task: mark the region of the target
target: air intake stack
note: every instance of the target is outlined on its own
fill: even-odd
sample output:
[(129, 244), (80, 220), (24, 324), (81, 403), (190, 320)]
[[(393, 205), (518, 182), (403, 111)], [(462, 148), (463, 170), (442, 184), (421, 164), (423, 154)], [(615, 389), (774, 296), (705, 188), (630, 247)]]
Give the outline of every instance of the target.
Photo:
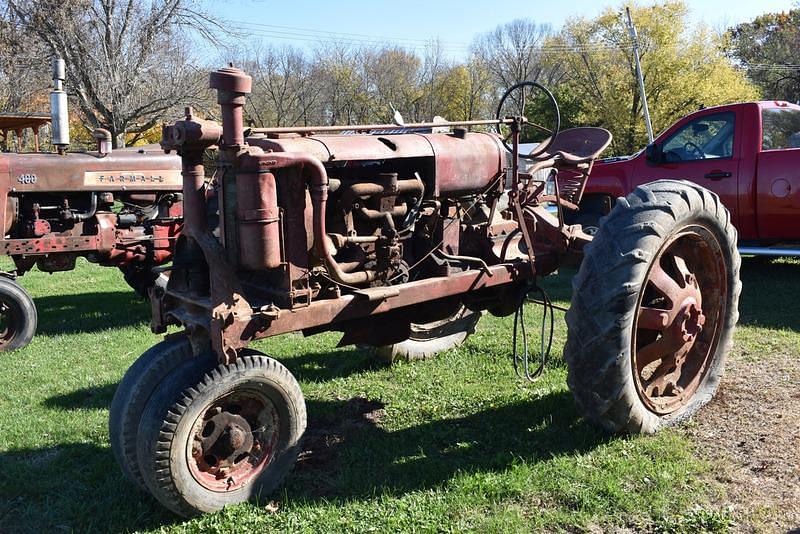
[(50, 94), (52, 131), (52, 143), (57, 149), (59, 153), (65, 152), (70, 143), (67, 95), (63, 88), (63, 84), (66, 77), (64, 60), (56, 57), (53, 61), (53, 89)]

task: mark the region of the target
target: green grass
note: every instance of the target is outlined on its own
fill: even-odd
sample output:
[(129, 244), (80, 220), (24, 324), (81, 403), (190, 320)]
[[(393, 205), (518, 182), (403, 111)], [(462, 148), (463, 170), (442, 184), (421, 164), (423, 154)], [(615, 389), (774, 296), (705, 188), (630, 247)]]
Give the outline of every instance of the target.
[[(483, 318), (478, 331), (464, 346), (430, 361), (384, 367), (357, 348), (334, 349), (339, 336), (328, 334), (307, 338), (288, 334), (253, 345), (280, 360), (298, 377), (307, 399), (311, 429), (337, 438), (296, 468), (278, 494), (186, 522), (163, 510), (152, 498), (135, 490), (122, 476), (111, 455), (107, 431), (108, 409), (117, 383), (131, 362), (159, 339), (148, 331), (148, 305), (135, 299), (116, 270), (81, 263), (77, 271), (52, 275), (34, 272), (21, 279), (39, 308), (39, 334), (27, 349), (0, 356), (0, 531), (278, 531), (284, 532), (447, 531), (504, 532), (624, 527), (665, 532), (724, 531), (731, 525), (728, 513), (709, 504), (717, 489), (703, 481), (709, 466), (694, 455), (692, 444), (678, 431), (665, 431), (653, 437), (612, 437), (597, 431), (579, 418), (565, 382), (566, 370), (560, 355), (567, 331), (558, 311), (554, 356), (543, 378), (532, 385), (515, 378), (508, 358), (512, 319)], [(761, 358), (778, 344), (800, 353), (800, 302), (783, 288), (794, 286), (800, 266), (789, 262), (764, 266), (749, 262), (744, 268), (745, 292), (736, 352), (743, 357)], [(568, 304), (571, 271), (545, 281), (553, 297), (562, 305)], [(357, 396), (385, 405), (385, 414), (378, 425), (363, 422)], [(532, 306), (528, 315), (532, 325), (538, 311)], [(277, 513), (265, 504), (272, 500), (278, 507)]]

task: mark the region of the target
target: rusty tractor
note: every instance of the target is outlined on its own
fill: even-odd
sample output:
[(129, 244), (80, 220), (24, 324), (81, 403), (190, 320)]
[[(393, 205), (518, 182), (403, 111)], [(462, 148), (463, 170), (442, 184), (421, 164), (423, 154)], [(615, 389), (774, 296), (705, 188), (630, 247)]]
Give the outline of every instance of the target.
[[(619, 202), (593, 238), (564, 223), (564, 210), (576, 210), (594, 159), (609, 145), (611, 134), (597, 127), (559, 131), (557, 105), (551, 94), (534, 82), (524, 82), (505, 92), (495, 120), (446, 123), (447, 133), (430, 133), (442, 123), (409, 124), (405, 133), (387, 133), (388, 125), (244, 129), (242, 108), (251, 89), (251, 77), (231, 66), (211, 73), (209, 86), (217, 91), (223, 124), (201, 119), (188, 107), (186, 117), (164, 129), (163, 147), (181, 154), (185, 220), (166, 287), (152, 291), (152, 330), (163, 334), (172, 324), (183, 328), (142, 354), (122, 379), (111, 406), (110, 433), (113, 452), (127, 477), (183, 517), (210, 511), (274, 490), (294, 464), (306, 426), (306, 404), (296, 381), (282, 364), (248, 347), (253, 340), (288, 332), (342, 331), (341, 344), (369, 345), (385, 358), (424, 358), (459, 344), (473, 331), (482, 311), (505, 316), (517, 312), (537, 281), (576, 256), (583, 257), (567, 319), (569, 334), (564, 353), (569, 366), (569, 384), (582, 415), (612, 432), (651, 432), (689, 417), (715, 394), (737, 317), (739, 259), (728, 214), (714, 194), (687, 182), (663, 181), (643, 186)], [(554, 110), (552, 124), (541, 126), (524, 117), (526, 96), (535, 94)], [(218, 191), (218, 209), (209, 209), (203, 151), (218, 146), (214, 186)], [(520, 137), (531, 128), (547, 130), (547, 136), (528, 154), (519, 154)], [(573, 170), (568, 181), (554, 179), (563, 168)], [(520, 172), (520, 157), (531, 164)]]
[[(4, 225), (4, 236), (0, 242), (0, 254), (12, 257), (15, 268), (13, 272), (0, 272), (0, 352), (25, 347), (36, 332), (37, 314), (33, 300), (14, 279), (35, 267), (50, 273), (74, 269), (77, 257), (82, 256), (93, 262), (122, 269), (126, 282), (146, 298), (148, 288), (158, 281), (159, 274), (151, 269), (170, 261), (175, 240), (182, 224), (182, 183), (179, 158), (167, 155), (157, 146), (112, 150), (109, 132), (100, 128), (92, 132), (98, 143), (97, 152), (68, 153), (69, 137), (65, 92), (61, 89), (65, 74), (63, 59), (54, 61), (54, 89), (51, 94), (53, 144), (58, 152), (38, 152), (38, 128), (47, 117), (34, 117), (38, 122), (19, 116), (5, 120), (20, 140), (22, 127), (29, 125), (35, 129), (36, 153), (0, 153), (0, 219)], [(9, 135), (7, 128), (3, 128), (6, 147)]]

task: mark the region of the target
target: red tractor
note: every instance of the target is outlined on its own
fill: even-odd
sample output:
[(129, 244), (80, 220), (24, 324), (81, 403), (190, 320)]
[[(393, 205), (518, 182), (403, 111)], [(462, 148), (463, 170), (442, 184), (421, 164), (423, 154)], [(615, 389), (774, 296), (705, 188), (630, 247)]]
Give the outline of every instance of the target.
[[(569, 335), (564, 354), (569, 366), (569, 384), (582, 414), (610, 431), (651, 432), (689, 417), (715, 394), (737, 317), (739, 258), (728, 213), (713, 193), (687, 182), (663, 181), (645, 185), (619, 201), (594, 238), (564, 223), (564, 211), (577, 208), (593, 162), (612, 139), (607, 131), (591, 127), (560, 131), (557, 118), (533, 153), (521, 155), (532, 163), (525, 173), (518, 170), (521, 131), (534, 125), (523, 116), (526, 91), (545, 95), (557, 117), (557, 104), (545, 88), (528, 81), (506, 92), (495, 120), (448, 123), (449, 133), (424, 133), (440, 123), (407, 125), (409, 133), (385, 134), (386, 125), (243, 129), (243, 108), (252, 80), (239, 69), (226, 68), (210, 74), (222, 111), (222, 125), (199, 118), (188, 108), (184, 119), (164, 129), (163, 147), (181, 154), (185, 220), (166, 288), (152, 291), (152, 330), (162, 334), (171, 324), (183, 328), (145, 352), (126, 373), (115, 394), (110, 413), (111, 448), (126, 475), (174, 512), (188, 517), (275, 490), (293, 466), (306, 428), (306, 405), (297, 382), (281, 363), (248, 347), (250, 341), (287, 332), (342, 331), (341, 344), (373, 345), (391, 357), (422, 358), (462, 342), (484, 311), (505, 316), (517, 312), (537, 282), (574, 256), (583, 256), (567, 318)], [(219, 194), (217, 208), (207, 202), (203, 152), (214, 145), (219, 149), (214, 182)], [(564, 168), (575, 171), (569, 184), (551, 178)], [(550, 178), (536, 179), (548, 168)]]
[(164, 154), (158, 146), (130, 148), (112, 151), (109, 132), (101, 129), (93, 133), (99, 144), (96, 152), (68, 153), (69, 137), (65, 94), (61, 87), (64, 76), (64, 61), (55, 61), (54, 90), (51, 94), (53, 144), (58, 152), (38, 152), (38, 128), (47, 118), (37, 117), (22, 123), (23, 117), (8, 117), (0, 126), (4, 133), (4, 146), (8, 145), (9, 130), (17, 132), (18, 140), (24, 125), (34, 126), (36, 145), (35, 153), (0, 153), (0, 218), (4, 229), (0, 245), (0, 254), (12, 257), (16, 269), (11, 272), (0, 272), (0, 352), (25, 347), (36, 332), (37, 315), (33, 300), (14, 279), (35, 267), (50, 273), (74, 269), (77, 256), (82, 256), (93, 262), (120, 268), (129, 284), (144, 297), (159, 276), (152, 269), (171, 260), (173, 246), (182, 224), (182, 183), (179, 158)]

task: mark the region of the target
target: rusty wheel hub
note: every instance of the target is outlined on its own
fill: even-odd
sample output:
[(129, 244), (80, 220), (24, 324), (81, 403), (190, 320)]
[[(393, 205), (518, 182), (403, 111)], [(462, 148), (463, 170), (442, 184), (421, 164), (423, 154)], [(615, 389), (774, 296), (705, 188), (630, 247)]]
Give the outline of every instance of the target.
[(634, 354), (632, 359), (636, 385), (640, 397), (651, 410), (660, 414), (672, 413), (688, 403), (702, 382), (716, 349), (724, 306), (724, 297), (726, 284), (720, 246), (712, 234), (702, 227), (692, 227), (672, 238), (657, 254), (641, 293), (634, 324), (633, 342)]
[(213, 491), (231, 491), (246, 485), (260, 474), (270, 462), (278, 437), (278, 416), (271, 401), (257, 391), (243, 391), (230, 394), (214, 402), (195, 423), (192, 438), (189, 443), (190, 450), (187, 456), (190, 470), (194, 478), (203, 486)]

